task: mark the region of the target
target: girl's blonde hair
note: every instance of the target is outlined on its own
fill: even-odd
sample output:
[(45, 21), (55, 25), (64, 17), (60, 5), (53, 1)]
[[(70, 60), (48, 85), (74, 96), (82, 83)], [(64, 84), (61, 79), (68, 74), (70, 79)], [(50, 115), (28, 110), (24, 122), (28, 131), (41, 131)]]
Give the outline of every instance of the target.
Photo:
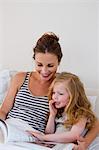
[(57, 83), (63, 82), (66, 86), (65, 86), (67, 91), (68, 91), (70, 99), (68, 105), (62, 110), (66, 112), (67, 119), (65, 123), (65, 126), (69, 126), (74, 124), (78, 122), (82, 117), (86, 117), (88, 120), (86, 126), (86, 128), (90, 129), (92, 127), (96, 120), (96, 117), (93, 112), (91, 108), (91, 104), (88, 99), (85, 92), (83, 84), (80, 80), (79, 77), (74, 74), (66, 72), (61, 72), (63, 73), (58, 74), (52, 83), (49, 89), (49, 92), (48, 97), (50, 101), (52, 99), (53, 89), (54, 85)]

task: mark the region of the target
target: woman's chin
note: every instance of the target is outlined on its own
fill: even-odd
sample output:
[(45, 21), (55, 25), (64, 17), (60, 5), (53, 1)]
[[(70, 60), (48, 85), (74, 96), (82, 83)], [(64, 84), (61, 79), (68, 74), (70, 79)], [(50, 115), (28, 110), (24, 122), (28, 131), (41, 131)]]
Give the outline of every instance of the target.
[(41, 80), (45, 81), (49, 81), (52, 77), (51, 75), (47, 76), (42, 76), (41, 74)]
[(48, 81), (49, 79), (49, 77), (45, 77), (41, 76), (41, 80), (44, 81)]

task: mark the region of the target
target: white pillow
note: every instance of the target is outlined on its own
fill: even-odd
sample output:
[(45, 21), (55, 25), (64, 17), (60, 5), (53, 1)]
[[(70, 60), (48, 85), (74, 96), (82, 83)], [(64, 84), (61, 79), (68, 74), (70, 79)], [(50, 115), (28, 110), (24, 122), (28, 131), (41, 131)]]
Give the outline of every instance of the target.
[(4, 71), (0, 71), (0, 94), (4, 93), (7, 89), (7, 86), (10, 79), (10, 72), (7, 70), (2, 70)]
[(12, 71), (7, 69), (3, 69), (5, 70), (0, 71), (0, 102), (1, 104), (5, 96), (10, 82), (11, 78), (16, 72), (17, 71)]
[(92, 106), (92, 109), (95, 113), (96, 102), (97, 96), (87, 96), (89, 100), (90, 101)]

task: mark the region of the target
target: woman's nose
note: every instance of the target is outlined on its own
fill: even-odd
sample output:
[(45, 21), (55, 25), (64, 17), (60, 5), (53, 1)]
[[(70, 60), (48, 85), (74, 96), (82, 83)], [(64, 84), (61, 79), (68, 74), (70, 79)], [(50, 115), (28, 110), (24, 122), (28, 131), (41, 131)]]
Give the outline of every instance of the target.
[(43, 67), (42, 69), (42, 73), (47, 73), (48, 71), (47, 67)]

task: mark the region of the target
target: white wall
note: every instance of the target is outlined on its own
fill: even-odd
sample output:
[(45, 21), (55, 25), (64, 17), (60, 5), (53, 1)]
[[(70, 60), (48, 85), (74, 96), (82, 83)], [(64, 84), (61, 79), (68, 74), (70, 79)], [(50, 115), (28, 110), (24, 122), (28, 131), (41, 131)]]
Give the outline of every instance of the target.
[(52, 31), (60, 36), (60, 43), (62, 47), (64, 55), (63, 59), (59, 68), (59, 72), (64, 70), (73, 72), (79, 75), (84, 82), (86, 87), (90, 88), (99, 89), (99, 41), (98, 43), (99, 37), (99, 10), (98, 1), (92, 0), (1, 0), (0, 3), (0, 69), (7, 68), (15, 70), (33, 70), (32, 49), (36, 41), (44, 32), (48, 31)]
[(97, 2), (97, 45), (98, 57), (98, 90), (99, 88), (99, 0)]

